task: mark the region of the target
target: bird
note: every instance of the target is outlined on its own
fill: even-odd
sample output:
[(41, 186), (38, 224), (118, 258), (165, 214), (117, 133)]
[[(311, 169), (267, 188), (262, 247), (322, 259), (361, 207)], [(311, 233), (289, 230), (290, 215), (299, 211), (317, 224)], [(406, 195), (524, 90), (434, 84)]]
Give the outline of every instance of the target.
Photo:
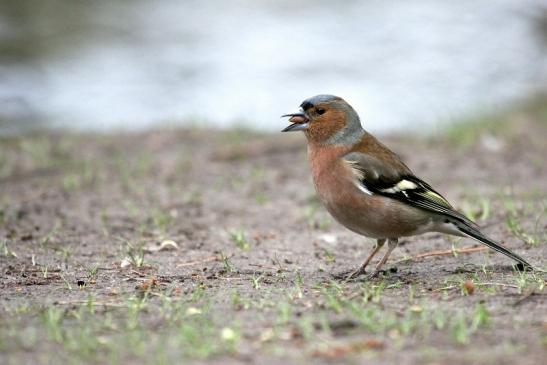
[(428, 232), (438, 232), (463, 237), (469, 237), (518, 262), (517, 267), (522, 270), (535, 269), (524, 258), (504, 247), (483, 233), (478, 225), (459, 212), (437, 191), (429, 184), (415, 175), (400, 157), (363, 128), (359, 116), (352, 106), (339, 96), (322, 94), (311, 97), (303, 101), (297, 111), (282, 115), (289, 118), (290, 123), (282, 132), (302, 131), (307, 139), (308, 160), (317, 196), (334, 219), (353, 232), (376, 240), (374, 248), (358, 268), (346, 276), (348, 280), (366, 274), (366, 268), (387, 241), (387, 250), (367, 278), (373, 278), (377, 276), (402, 237), (414, 236)]

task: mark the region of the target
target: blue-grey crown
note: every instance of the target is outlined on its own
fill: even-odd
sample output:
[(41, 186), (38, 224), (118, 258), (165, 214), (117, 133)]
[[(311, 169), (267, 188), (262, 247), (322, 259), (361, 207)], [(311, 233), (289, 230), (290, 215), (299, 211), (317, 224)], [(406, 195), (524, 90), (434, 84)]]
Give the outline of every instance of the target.
[(311, 107), (318, 103), (322, 103), (335, 101), (337, 100), (341, 100), (343, 99), (337, 96), (325, 94), (320, 94), (322, 95), (317, 95), (309, 98), (303, 101), (301, 105), (301, 107), (305, 110), (306, 110)]

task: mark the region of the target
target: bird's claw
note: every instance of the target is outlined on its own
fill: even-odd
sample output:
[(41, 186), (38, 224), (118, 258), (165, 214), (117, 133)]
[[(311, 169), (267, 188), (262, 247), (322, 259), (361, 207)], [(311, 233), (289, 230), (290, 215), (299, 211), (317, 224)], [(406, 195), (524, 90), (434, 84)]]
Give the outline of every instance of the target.
[(394, 267), (387, 270), (379, 269), (380, 270), (375, 270), (368, 274), (366, 273), (365, 269), (361, 268), (353, 271), (345, 271), (337, 274), (333, 274), (333, 278), (336, 280), (343, 280), (344, 282), (348, 282), (356, 280), (359, 277), (366, 274), (364, 281), (369, 281), (376, 278), (381, 274), (386, 275), (388, 272), (393, 273), (397, 272), (397, 268)]
[(380, 270), (376, 270), (372, 272), (366, 276), (366, 280), (369, 281), (378, 277), (379, 273), (383, 271)]
[(333, 274), (333, 278), (337, 280), (343, 280), (346, 282), (353, 280), (362, 275), (366, 273), (365, 270), (359, 269), (356, 270), (340, 272), (342, 273)]
[(360, 268), (352, 272), (350, 272), (350, 274), (346, 276), (345, 281), (346, 282), (351, 281), (358, 278), (360, 276), (364, 274), (366, 274), (366, 272), (365, 270)]

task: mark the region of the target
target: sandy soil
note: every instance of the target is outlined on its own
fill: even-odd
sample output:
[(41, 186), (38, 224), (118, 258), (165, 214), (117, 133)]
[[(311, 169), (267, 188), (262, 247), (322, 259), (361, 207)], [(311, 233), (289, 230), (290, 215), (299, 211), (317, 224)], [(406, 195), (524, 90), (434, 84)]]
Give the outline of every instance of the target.
[[(316, 200), (307, 165), (303, 135), (261, 134), (244, 131), (162, 130), (138, 134), (93, 135), (49, 134), (4, 138), (0, 143), (0, 363), (178, 363), (184, 360), (199, 363), (335, 363), (421, 364), (425, 363), (540, 364), (547, 354), (547, 309), (543, 273), (518, 273), (506, 257), (484, 250), (453, 254), (455, 250), (482, 246), (472, 241), (431, 234), (406, 239), (391, 257), (385, 275), (370, 282), (333, 280), (332, 274), (356, 267), (373, 246), (373, 241), (350, 232), (333, 221)], [(423, 138), (388, 136), (383, 138), (419, 176), (430, 182), (462, 211), (475, 217), (485, 232), (539, 266), (545, 267), (546, 240), (547, 166), (546, 122), (522, 112), (512, 115), (503, 134), (483, 133), (469, 143), (458, 143), (459, 136)]]

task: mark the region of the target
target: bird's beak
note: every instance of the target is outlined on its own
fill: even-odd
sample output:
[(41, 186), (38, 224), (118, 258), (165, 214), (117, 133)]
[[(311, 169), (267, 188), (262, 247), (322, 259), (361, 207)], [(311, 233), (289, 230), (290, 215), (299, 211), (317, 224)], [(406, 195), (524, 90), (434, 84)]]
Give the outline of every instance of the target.
[(309, 120), (304, 112), (301, 107), (299, 110), (295, 112), (282, 115), (281, 117), (290, 117), (288, 122), (293, 123), (281, 131), (283, 132), (302, 131), (308, 129), (308, 124)]

